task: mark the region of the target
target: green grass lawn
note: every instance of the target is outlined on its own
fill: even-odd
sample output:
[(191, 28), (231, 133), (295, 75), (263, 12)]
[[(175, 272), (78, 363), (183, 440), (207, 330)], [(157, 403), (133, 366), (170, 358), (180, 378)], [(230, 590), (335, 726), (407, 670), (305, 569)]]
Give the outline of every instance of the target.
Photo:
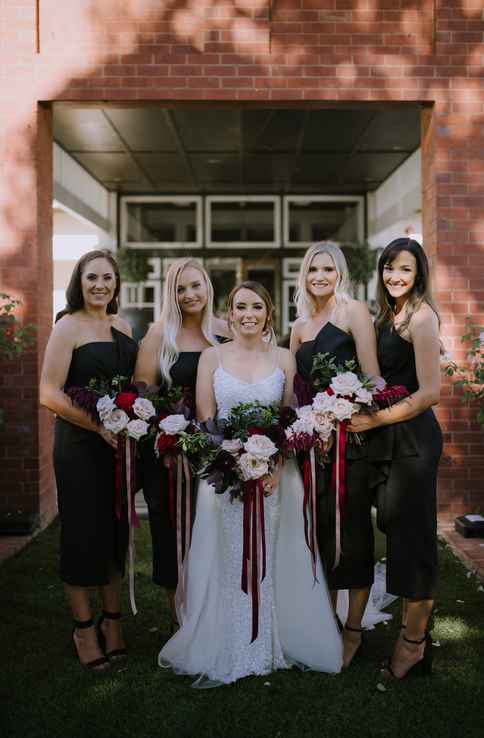
[(138, 561), (137, 588), (138, 616), (125, 618), (125, 630), (131, 656), (125, 666), (102, 675), (84, 672), (74, 658), (70, 638), (70, 622), (57, 572), (58, 525), (54, 524), (20, 554), (0, 567), (1, 614), (0, 647), (0, 737), (7, 738), (134, 738), (146, 737), (267, 738), (365, 736), (452, 738), (484, 735), (484, 644), (483, 640), (484, 592), (478, 591), (478, 584), (444, 547), (441, 551), (442, 577), (433, 637), (442, 644), (434, 649), (434, 676), (418, 677), (399, 682), (385, 682), (386, 692), (379, 692), (377, 664), (389, 651), (396, 634), (395, 625), (379, 626), (367, 635), (364, 654), (347, 672), (337, 676), (293, 670), (275, 673), (267, 677), (245, 679), (234, 685), (205, 691), (190, 689), (191, 680), (157, 668), (157, 652), (168, 636), (169, 616), (164, 598), (151, 581), (149, 528), (145, 520), (137, 536)]

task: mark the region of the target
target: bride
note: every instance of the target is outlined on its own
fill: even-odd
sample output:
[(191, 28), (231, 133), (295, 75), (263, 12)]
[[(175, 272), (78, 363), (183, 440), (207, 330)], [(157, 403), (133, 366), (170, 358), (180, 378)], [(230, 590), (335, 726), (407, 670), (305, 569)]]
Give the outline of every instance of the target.
[[(314, 582), (309, 551), (305, 543), (302, 510), (303, 486), (295, 461), (289, 460), (264, 482), (264, 499), (267, 560), (266, 576), (260, 585), (258, 637), (251, 643), (252, 614), (251, 598), (241, 590), (242, 548), (242, 504), (238, 498), (232, 502), (229, 492), (217, 496), (206, 480), (200, 481), (191, 547), (186, 562), (184, 598), (178, 604), (180, 628), (159, 653), (159, 666), (173, 668), (176, 673), (199, 676), (193, 686), (210, 687), (230, 683), (248, 675), (261, 675), (296, 665), (324, 672), (339, 672), (342, 665), (342, 645), (319, 558), (317, 562), (317, 578)], [(231, 342), (204, 350), (200, 361), (197, 380), (197, 413), (199, 420), (227, 417), (232, 407), (242, 402), (258, 400), (262, 403), (291, 403), (295, 363), (291, 352), (273, 345), (272, 313), (273, 305), (269, 294), (260, 283), (248, 281), (234, 288), (229, 297), (229, 323), (235, 339)]]

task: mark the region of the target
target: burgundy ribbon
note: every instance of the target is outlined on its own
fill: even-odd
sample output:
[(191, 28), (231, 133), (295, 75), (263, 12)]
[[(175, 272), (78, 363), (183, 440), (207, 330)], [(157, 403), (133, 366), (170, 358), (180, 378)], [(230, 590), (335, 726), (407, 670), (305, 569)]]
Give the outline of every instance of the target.
[(260, 583), (264, 580), (266, 573), (266, 548), (263, 483), (261, 479), (248, 481), (244, 484), (243, 501), (243, 546), (241, 584), (242, 591), (251, 597), (252, 605), (252, 628), (251, 643), (255, 641), (258, 635), (260, 590)]
[(346, 433), (347, 421), (340, 421), (337, 423), (336, 436), (336, 451), (332, 469), (332, 485), (335, 495), (335, 535), (336, 539), (335, 548), (335, 561), (333, 566), (333, 570), (338, 566), (341, 555), (341, 518), (344, 512), (344, 508), (346, 500)]
[(311, 563), (314, 581), (317, 581), (316, 573), (317, 555), (316, 532), (317, 520), (316, 497), (316, 487), (315, 460), (314, 449), (311, 449), (308, 455), (304, 458), (303, 467), (303, 483), (304, 489), (303, 508), (304, 528), (305, 540), (311, 556)]
[[(180, 584), (179, 599), (183, 602), (185, 589), (183, 571), (183, 566), (186, 556), (191, 544), (192, 526), (193, 492), (192, 478), (187, 457), (183, 452), (176, 456), (176, 473), (172, 462), (168, 468), (168, 493), (169, 515), (170, 521), (176, 532), (177, 565), (178, 577)], [(164, 494), (163, 483), (160, 492)]]

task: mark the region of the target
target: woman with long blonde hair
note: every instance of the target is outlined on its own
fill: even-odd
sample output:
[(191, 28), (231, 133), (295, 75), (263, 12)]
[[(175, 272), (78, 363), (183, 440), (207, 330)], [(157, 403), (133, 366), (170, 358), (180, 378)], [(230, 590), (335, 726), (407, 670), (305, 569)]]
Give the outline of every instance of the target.
[[(213, 317), (213, 288), (207, 273), (197, 259), (186, 257), (175, 261), (169, 268), (166, 275), (161, 316), (149, 329), (141, 344), (135, 370), (135, 380), (145, 382), (149, 385), (161, 384), (164, 388), (179, 385), (194, 402), (197, 371), (200, 355), (204, 349), (217, 343), (216, 335), (220, 339), (229, 335), (225, 321)], [(142, 459), (141, 468), (144, 494), (148, 507), (153, 549), (153, 582), (167, 590), (170, 603), (172, 619), (171, 631), (177, 627), (174, 597), (178, 579), (177, 569), (176, 530), (170, 519), (168, 496), (160, 491), (168, 489), (167, 470), (155, 457), (153, 452), (146, 450)]]
[[(327, 352), (339, 366), (350, 360), (356, 361), (362, 371), (370, 375), (379, 375), (375, 333), (367, 305), (349, 296), (349, 274), (344, 254), (336, 243), (322, 242), (309, 247), (301, 265), (296, 296), (298, 317), (292, 329), (290, 347), (296, 358), (298, 373), (296, 384), (299, 403), (304, 405), (311, 401), (315, 393), (311, 383), (311, 373), (314, 355)], [(362, 621), (374, 576), (374, 541), (371, 514), (372, 498), (369, 483), (369, 469), (366, 444), (347, 444), (346, 461), (347, 484), (344, 511), (341, 522), (341, 556), (338, 561), (336, 541), (339, 529), (336, 517), (335, 495), (331, 491), (331, 464), (317, 469), (318, 490), (317, 533), (320, 554), (324, 563), (335, 609), (339, 590), (349, 590), (349, 604), (347, 617), (343, 632), (344, 666), (348, 666), (359, 651), (362, 643)]]
[(349, 429), (357, 432), (372, 430), (372, 461), (375, 465), (377, 485), (378, 525), (387, 535), (387, 591), (403, 598), (401, 630), (391, 658), (386, 662), (385, 673), (400, 679), (419, 671), (430, 672), (433, 648), (428, 629), (435, 595), (438, 569), (437, 550), (436, 490), (438, 466), (442, 450), (442, 432), (432, 410), (440, 396), (440, 356), (439, 317), (432, 295), (427, 257), (419, 243), (409, 238), (397, 238), (386, 247), (380, 257), (378, 267), (378, 357), (384, 379), (391, 385), (404, 385), (410, 393), (408, 397), (390, 407), (368, 416), (353, 416)]

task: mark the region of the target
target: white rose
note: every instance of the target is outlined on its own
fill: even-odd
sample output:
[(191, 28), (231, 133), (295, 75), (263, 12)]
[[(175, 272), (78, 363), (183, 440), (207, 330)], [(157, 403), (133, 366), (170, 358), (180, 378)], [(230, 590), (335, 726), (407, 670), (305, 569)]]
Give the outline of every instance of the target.
[(274, 443), (265, 435), (254, 435), (249, 437), (244, 446), (245, 451), (250, 454), (259, 458), (268, 459), (272, 456), (277, 453), (278, 450)]
[(104, 427), (108, 430), (115, 434), (119, 433), (127, 427), (129, 420), (129, 416), (122, 410), (118, 408), (114, 408), (103, 420)]
[(190, 423), (183, 414), (174, 414), (168, 416), (159, 422), (159, 428), (165, 433), (171, 435), (175, 435), (183, 431), (187, 428)]
[(97, 401), (96, 407), (98, 413), (101, 420), (102, 421), (111, 414), (112, 410), (116, 408), (115, 402), (109, 395), (105, 395)]
[(147, 434), (148, 430), (148, 424), (144, 420), (140, 419), (136, 419), (130, 421), (127, 425), (126, 429), (129, 437), (134, 438), (137, 442), (142, 437)]
[(481, 346), (483, 346), (484, 344), (484, 331), (483, 331), (479, 334), (479, 338)]
[(221, 448), (230, 454), (237, 455), (242, 448), (242, 442), (238, 439), (226, 439), (221, 443)]
[(355, 401), (361, 404), (371, 405), (373, 400), (372, 392), (363, 387), (358, 390), (356, 394)]
[(264, 476), (268, 473), (269, 469), (267, 461), (258, 457), (253, 456), (249, 453), (245, 453), (240, 456), (239, 463), (243, 481), (248, 481), (254, 479), (258, 479)]
[(148, 420), (156, 414), (155, 408), (151, 401), (145, 398), (138, 397), (135, 401), (133, 405), (133, 410), (136, 416), (144, 421)]
[(296, 413), (298, 417), (299, 418), (303, 418), (312, 417), (313, 413), (313, 409), (311, 405), (306, 405), (299, 408), (296, 408)]
[(316, 412), (332, 412), (333, 405), (335, 401), (336, 397), (334, 395), (330, 395), (325, 392), (320, 392), (322, 393), (317, 393), (313, 400), (312, 408)]
[(296, 434), (303, 433), (311, 435), (314, 430), (314, 419), (312, 414), (310, 415), (306, 415), (297, 419), (290, 427), (291, 433)]
[(343, 398), (337, 398), (333, 405), (332, 411), (337, 420), (341, 421), (346, 420), (351, 418), (355, 411), (355, 407), (353, 403)]
[(358, 392), (362, 388), (362, 384), (355, 373), (351, 372), (343, 372), (343, 373), (336, 375), (331, 382), (330, 386), (336, 395), (343, 396), (350, 396)]
[(315, 423), (314, 428), (317, 434), (324, 440), (328, 440), (333, 432), (334, 430), (334, 423), (332, 419), (325, 413), (316, 413), (314, 417)]

